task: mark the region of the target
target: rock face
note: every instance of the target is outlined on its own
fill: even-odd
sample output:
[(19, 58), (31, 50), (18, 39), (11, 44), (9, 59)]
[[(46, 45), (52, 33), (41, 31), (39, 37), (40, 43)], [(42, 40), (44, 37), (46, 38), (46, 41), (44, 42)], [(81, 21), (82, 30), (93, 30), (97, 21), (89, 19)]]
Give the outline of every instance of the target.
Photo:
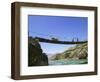
[(52, 59), (50, 60), (54, 60), (65, 59), (87, 59), (88, 55), (88, 52), (87, 43), (82, 43), (84, 44), (79, 44), (73, 47), (72, 47), (65, 51), (61, 53), (56, 54), (50, 58)]
[(46, 54), (44, 53), (43, 52), (40, 45), (38, 41), (34, 39), (34, 40), (31, 41), (29, 38), (28, 49), (28, 66), (44, 66), (48, 65), (48, 58)]

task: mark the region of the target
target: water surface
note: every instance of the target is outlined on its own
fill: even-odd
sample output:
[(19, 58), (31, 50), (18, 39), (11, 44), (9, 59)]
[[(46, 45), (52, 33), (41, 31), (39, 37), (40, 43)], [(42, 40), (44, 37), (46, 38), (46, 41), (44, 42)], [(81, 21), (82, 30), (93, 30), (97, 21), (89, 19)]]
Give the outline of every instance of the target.
[(76, 59), (63, 59), (59, 60), (49, 60), (49, 65), (70, 65), (83, 64), (87, 64), (87, 59), (78, 59), (80, 60)]

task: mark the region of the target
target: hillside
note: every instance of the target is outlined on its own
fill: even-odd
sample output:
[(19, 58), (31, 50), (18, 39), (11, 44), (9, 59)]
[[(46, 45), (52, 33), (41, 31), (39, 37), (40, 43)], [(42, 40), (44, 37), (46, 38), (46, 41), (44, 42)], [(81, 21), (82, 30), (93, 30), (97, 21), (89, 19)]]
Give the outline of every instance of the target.
[(82, 43), (84, 44), (80, 44), (73, 46), (75, 47), (72, 47), (61, 53), (58, 53), (51, 57), (50, 60), (54, 60), (65, 59), (87, 59), (88, 55), (88, 52), (87, 43)]

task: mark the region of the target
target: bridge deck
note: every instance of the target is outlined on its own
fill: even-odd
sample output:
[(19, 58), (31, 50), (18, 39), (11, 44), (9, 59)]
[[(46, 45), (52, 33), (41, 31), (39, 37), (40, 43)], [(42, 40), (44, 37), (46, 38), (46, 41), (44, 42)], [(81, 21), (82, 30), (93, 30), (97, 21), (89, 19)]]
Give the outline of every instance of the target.
[(88, 42), (86, 41), (75, 41), (77, 42), (73, 41), (65, 41), (53, 40), (43, 38), (37, 37), (35, 38), (39, 40), (39, 42), (51, 43), (56, 44), (80, 44)]

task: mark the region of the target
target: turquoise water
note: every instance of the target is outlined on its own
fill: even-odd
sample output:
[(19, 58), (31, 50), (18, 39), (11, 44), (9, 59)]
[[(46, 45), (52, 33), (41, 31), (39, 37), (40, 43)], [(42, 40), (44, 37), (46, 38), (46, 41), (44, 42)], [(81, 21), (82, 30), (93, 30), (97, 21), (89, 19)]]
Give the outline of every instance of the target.
[(88, 60), (87, 62), (87, 59), (81, 59), (77, 60), (73, 59), (63, 59), (59, 60), (49, 60), (49, 65), (70, 65), (83, 64), (87, 64)]

